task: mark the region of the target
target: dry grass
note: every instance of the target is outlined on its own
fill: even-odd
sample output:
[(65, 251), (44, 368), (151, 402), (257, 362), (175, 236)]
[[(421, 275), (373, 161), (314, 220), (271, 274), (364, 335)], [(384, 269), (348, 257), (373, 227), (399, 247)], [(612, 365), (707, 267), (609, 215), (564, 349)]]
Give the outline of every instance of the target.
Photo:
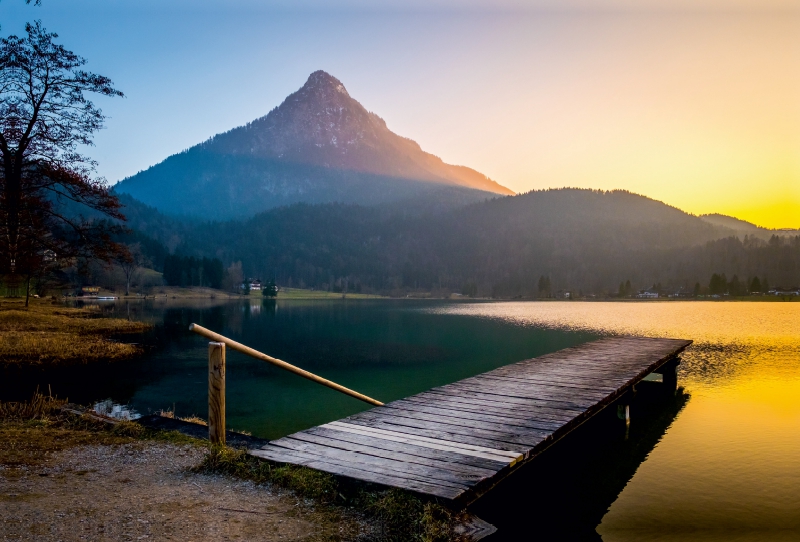
[(20, 302), (4, 302), (0, 306), (0, 364), (57, 365), (84, 364), (99, 361), (115, 361), (134, 357), (142, 353), (141, 346), (123, 343), (109, 339), (109, 335), (139, 334), (151, 328), (148, 324), (113, 318), (102, 318), (98, 311), (90, 309), (74, 309), (42, 302), (33, 302), (27, 308)]
[(205, 426), (209, 425), (206, 420), (195, 415), (190, 416), (186, 417), (175, 417), (174, 411), (166, 410), (161, 410), (158, 414), (162, 417), (172, 419), (176, 419), (187, 422), (201, 425)]
[(44, 421), (60, 415), (62, 409), (66, 404), (66, 402), (54, 397), (35, 393), (30, 401), (20, 402), (0, 402), (0, 421), (30, 421), (35, 420)]
[(203, 442), (172, 431), (156, 431), (147, 429), (135, 422), (123, 421), (111, 424), (92, 416), (75, 414), (62, 409), (67, 403), (57, 398), (36, 393), (29, 402), (0, 402), (0, 464), (12, 468), (38, 465), (46, 461), (50, 453), (76, 446), (122, 444), (140, 440), (151, 440), (185, 444), (201, 445)]
[(106, 430), (105, 424), (85, 416), (78, 416), (64, 412), (65, 401), (36, 393), (30, 401), (22, 402), (0, 402), (0, 464), (13, 468), (23, 466), (36, 466), (46, 461), (48, 454), (74, 446), (99, 443), (108, 444), (124, 443), (132, 440), (131, 435), (118, 435)]

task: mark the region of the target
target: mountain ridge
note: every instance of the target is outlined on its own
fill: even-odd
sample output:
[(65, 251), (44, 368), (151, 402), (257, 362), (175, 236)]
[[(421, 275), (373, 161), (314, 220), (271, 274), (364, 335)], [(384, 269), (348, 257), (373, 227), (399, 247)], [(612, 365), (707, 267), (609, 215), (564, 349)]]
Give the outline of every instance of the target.
[(305, 84), (266, 115), (247, 124), (216, 135), (147, 169), (119, 182), (114, 189), (170, 214), (194, 215), (217, 219), (243, 218), (267, 209), (298, 202), (317, 203), (337, 202), (371, 205), (417, 198), (424, 200), (431, 194), (453, 191), (457, 199), (479, 200), (504, 195), (513, 195), (512, 191), (469, 167), (447, 164), (434, 155), (423, 151), (418, 144), (389, 130), (384, 120), (352, 98), (339, 80), (323, 71), (316, 71), (310, 75)]
[[(409, 291), (450, 292), (468, 291), (494, 297), (537, 296), (540, 276), (549, 277), (554, 291), (573, 290), (599, 294), (618, 291), (620, 283), (629, 281), (635, 290), (661, 284), (666, 290), (692, 292), (697, 282), (703, 289), (714, 272), (749, 282), (755, 275), (776, 285), (795, 285), (800, 279), (800, 234), (760, 240), (751, 235), (748, 240), (731, 228), (715, 224), (658, 201), (622, 190), (549, 189), (506, 198), (496, 198), (445, 210), (409, 212), (408, 206), (367, 206), (337, 203), (317, 204), (298, 203), (262, 212), (246, 219), (225, 221), (181, 220), (164, 215), (125, 195), (122, 200), (129, 227), (142, 234), (135, 237), (144, 243), (145, 235), (165, 247), (159, 253), (220, 259), (226, 267), (239, 261), (246, 276), (276, 279), (280, 285), (331, 289), (356, 285), (368, 292), (402, 295)], [(159, 254), (149, 256), (155, 263)]]
[(773, 235), (782, 236), (789, 236), (800, 235), (800, 229), (784, 228), (774, 229), (762, 227), (748, 221), (727, 215), (716, 213), (700, 215), (701, 219), (709, 223), (729, 228), (735, 231), (739, 235), (746, 235), (755, 236), (767, 240)]

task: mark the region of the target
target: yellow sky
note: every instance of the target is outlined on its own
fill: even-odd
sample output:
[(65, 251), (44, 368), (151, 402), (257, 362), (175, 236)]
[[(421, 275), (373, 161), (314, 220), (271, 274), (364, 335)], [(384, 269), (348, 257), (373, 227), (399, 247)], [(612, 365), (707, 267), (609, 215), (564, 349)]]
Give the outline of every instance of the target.
[(728, 214), (768, 227), (800, 227), (800, 17), (786, 14), (713, 15), (601, 17), (558, 21), (557, 38), (549, 41), (559, 66), (548, 66), (548, 59), (531, 46), (531, 69), (521, 65), (516, 89), (528, 87), (531, 92), (505, 95), (493, 112), (511, 128), (483, 151), (472, 148), (473, 166), (519, 191), (550, 186), (575, 186), (607, 189), (622, 188), (641, 193), (696, 214), (717, 212)]
[[(322, 68), (341, 80), (354, 98), (386, 120), (389, 128), (449, 162), (469, 166), (516, 191), (567, 186), (635, 191), (697, 214), (720, 212), (765, 226), (800, 228), (800, 0), (291, 0), (217, 0), (162, 2), (110, 3), (94, 0), (69, 3), (47, 2), (35, 11), (70, 47), (91, 59), (89, 68), (112, 78), (128, 99), (98, 101), (110, 118), (90, 154), (100, 163), (99, 173), (114, 182), (201, 141), (262, 116), (302, 85), (311, 72)], [(4, 31), (20, 29), (34, 9), (19, 2), (0, 2)]]

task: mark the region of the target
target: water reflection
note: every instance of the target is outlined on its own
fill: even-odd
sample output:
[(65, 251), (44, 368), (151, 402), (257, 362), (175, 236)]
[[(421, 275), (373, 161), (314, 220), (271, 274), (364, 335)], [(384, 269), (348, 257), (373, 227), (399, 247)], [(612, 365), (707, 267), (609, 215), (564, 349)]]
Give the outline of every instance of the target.
[[(0, 396), (25, 398), (38, 386), (53, 385), (53, 392), (76, 402), (89, 403), (110, 397), (120, 404), (129, 404), (143, 414), (175, 408), (177, 416), (204, 415), (207, 409), (207, 341), (187, 331), (190, 323), (196, 323), (383, 401), (401, 398), (507, 364), (592, 340), (597, 334), (555, 330), (532, 330), (455, 315), (435, 315), (427, 310), (448, 303), (440, 301), (386, 300), (280, 301), (255, 299), (224, 303), (213, 300), (100, 304), (106, 314), (153, 322), (157, 326), (147, 341), (156, 346), (145, 359), (127, 363), (33, 372), (0, 379)], [(264, 438), (274, 438), (350, 415), (369, 407), (363, 403), (236, 352), (228, 352), (227, 413), (229, 425)]]
[(474, 304), (435, 308), (438, 312), (466, 315), (526, 328), (547, 328), (583, 330), (598, 333), (691, 338), (697, 342), (685, 352), (679, 375), (680, 383), (693, 397), (636, 471), (596, 527), (604, 541), (741, 540), (800, 540), (800, 321), (800, 303), (763, 302), (751, 303), (678, 302), (652, 303), (571, 303), (516, 303)]
[(631, 421), (629, 426), (617, 417), (616, 409), (612, 405), (552, 446), (471, 506), (471, 511), (498, 527), (498, 532), (486, 540), (494, 542), (533, 540), (601, 540), (595, 529), (623, 489), (690, 399), (683, 387), (674, 392), (658, 382), (641, 382), (630, 405)]
[[(155, 322), (152, 342), (157, 346), (143, 361), (23, 374), (10, 372), (0, 375), (0, 397), (29, 397), (36, 386), (85, 405), (110, 397), (143, 413), (175, 409), (179, 417), (206, 412), (206, 342), (186, 330), (194, 321), (383, 401), (399, 398), (511, 363), (612, 334), (692, 338), (696, 343), (685, 352), (679, 375), (680, 395), (646, 400), (655, 383), (642, 384), (627, 441), (611, 411), (550, 449), (475, 505), (480, 515), (502, 527), (494, 540), (601, 538), (605, 541), (702, 539), (707, 540), (800, 539), (800, 303), (735, 303), (691, 302), (639, 303), (456, 303), (429, 301), (267, 301), (235, 303), (208, 300), (188, 303), (109, 303), (101, 306), (107, 314)], [(233, 352), (228, 365), (228, 426), (249, 430), (258, 437), (273, 438), (349, 415), (366, 407), (359, 402)]]

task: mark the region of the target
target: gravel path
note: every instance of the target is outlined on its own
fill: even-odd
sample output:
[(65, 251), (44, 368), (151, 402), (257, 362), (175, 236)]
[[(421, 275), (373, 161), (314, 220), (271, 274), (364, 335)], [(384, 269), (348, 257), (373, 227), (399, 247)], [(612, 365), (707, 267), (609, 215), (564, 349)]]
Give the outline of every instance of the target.
[(39, 466), (15, 469), (0, 468), (0, 541), (155, 540), (208, 541), (214, 540), (287, 541), (330, 536), (338, 526), (327, 524), (323, 518), (291, 496), (280, 494), (262, 486), (225, 477), (193, 474), (187, 470), (201, 461), (204, 450), (196, 447), (146, 442), (113, 446), (80, 446), (52, 454)]

